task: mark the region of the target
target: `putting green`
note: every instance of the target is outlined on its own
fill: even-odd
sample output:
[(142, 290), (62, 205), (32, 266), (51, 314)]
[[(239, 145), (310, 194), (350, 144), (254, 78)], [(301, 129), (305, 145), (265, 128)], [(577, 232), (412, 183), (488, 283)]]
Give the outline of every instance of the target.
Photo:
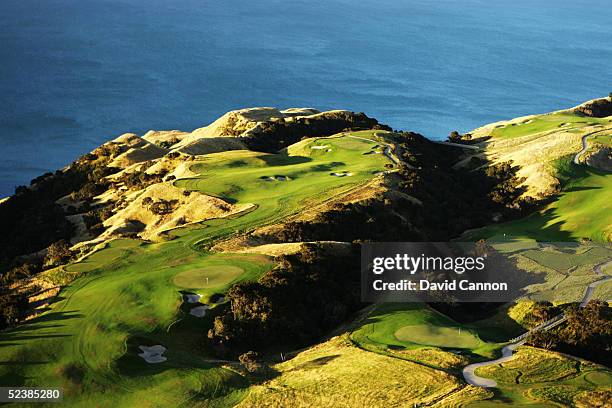
[[(586, 248), (586, 250), (581, 247), (577, 249), (570, 248), (565, 248), (561, 245), (555, 250), (546, 251), (544, 250), (527, 250), (520, 254), (544, 266), (563, 272), (575, 267), (583, 265), (595, 264), (609, 259), (612, 254), (610, 249), (603, 247), (598, 247)], [(571, 252), (562, 252), (564, 249)]]
[(585, 374), (585, 380), (594, 385), (605, 385), (609, 386), (612, 382), (612, 375), (608, 372), (599, 371), (596, 371)]
[(179, 273), (173, 278), (173, 283), (177, 286), (184, 288), (208, 288), (226, 284), (230, 282), (239, 276), (244, 273), (244, 269), (237, 266), (227, 265), (220, 266), (212, 266), (189, 270)]
[(451, 327), (444, 327), (432, 325), (411, 325), (402, 327), (395, 332), (395, 336), (399, 341), (408, 342), (439, 347), (447, 347), (471, 349), (480, 346), (480, 340), (469, 331)]

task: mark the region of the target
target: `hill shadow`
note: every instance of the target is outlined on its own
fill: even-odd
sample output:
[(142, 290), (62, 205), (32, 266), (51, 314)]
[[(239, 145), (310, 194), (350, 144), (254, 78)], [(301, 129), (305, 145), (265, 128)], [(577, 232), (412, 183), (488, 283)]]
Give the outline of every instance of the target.
[(338, 354), (333, 354), (335, 355), (323, 356), (310, 361), (305, 362), (292, 368), (290, 371), (309, 370), (307, 369), (319, 368), (325, 365), (329, 362), (334, 360), (341, 356)]
[(301, 164), (311, 162), (314, 160), (310, 157), (302, 156), (290, 156), (286, 151), (277, 154), (265, 155), (258, 157), (265, 162), (269, 166), (287, 166)]
[(45, 324), (43, 323), (58, 322), (83, 317), (83, 315), (74, 311), (66, 311), (60, 312), (48, 313), (42, 316), (33, 319), (29, 322), (0, 333), (0, 346), (8, 346), (12, 344), (8, 342), (48, 338), (55, 338), (68, 337), (72, 336), (71, 334), (53, 333), (36, 334), (39, 330), (58, 329), (66, 326), (62, 324)]
[(564, 190), (562, 191), (565, 192), (575, 192), (580, 191), (597, 190), (602, 188), (602, 187), (593, 186), (595, 187), (586, 186), (574, 186), (576, 187), (571, 187)]
[(330, 171), (336, 168), (337, 167), (344, 166), (347, 164), (343, 162), (329, 162), (331, 163), (319, 164), (311, 167), (310, 171), (321, 172), (325, 172)]

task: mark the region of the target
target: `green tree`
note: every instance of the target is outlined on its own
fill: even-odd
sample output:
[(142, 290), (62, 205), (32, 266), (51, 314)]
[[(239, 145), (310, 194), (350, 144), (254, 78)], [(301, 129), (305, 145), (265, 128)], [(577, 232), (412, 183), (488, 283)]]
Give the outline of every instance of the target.
[(254, 373), (260, 371), (262, 367), (260, 363), (257, 360), (258, 354), (253, 351), (249, 351), (239, 356), (239, 360), (242, 365), (249, 373)]
[(53, 243), (48, 247), (44, 262), (45, 266), (57, 266), (67, 262), (71, 257), (72, 253), (67, 242), (63, 239)]

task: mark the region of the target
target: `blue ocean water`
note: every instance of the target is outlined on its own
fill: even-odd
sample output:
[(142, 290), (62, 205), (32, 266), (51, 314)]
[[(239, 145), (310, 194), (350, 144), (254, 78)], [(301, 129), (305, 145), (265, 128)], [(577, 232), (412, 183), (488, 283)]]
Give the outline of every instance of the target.
[(443, 138), (452, 130), (466, 131), (492, 121), (567, 107), (612, 91), (612, 8), (607, 0), (358, 0), (293, 1), (261, 0), (1, 0), (0, 5), (0, 139), (3, 145), (0, 166), (0, 196), (10, 194), (15, 187), (46, 171), (57, 169), (103, 142), (124, 132), (142, 133), (150, 129), (190, 129), (203, 126), (230, 109), (254, 106), (341, 108), (363, 111), (396, 128), (418, 131), (432, 138)]

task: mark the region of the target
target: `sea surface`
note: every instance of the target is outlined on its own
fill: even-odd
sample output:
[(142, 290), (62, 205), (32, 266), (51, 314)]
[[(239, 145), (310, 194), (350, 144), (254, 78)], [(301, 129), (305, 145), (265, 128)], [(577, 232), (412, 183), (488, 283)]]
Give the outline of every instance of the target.
[(397, 129), (415, 130), (435, 139), (445, 138), (451, 130), (466, 131), (492, 121), (567, 107), (612, 92), (612, 8), (609, 0), (313, 0), (309, 1), (243, 0), (1, 0), (0, 11), (0, 196), (10, 195), (15, 187), (46, 171), (58, 169), (103, 142), (125, 132), (143, 133), (150, 129), (191, 129), (205, 125), (228, 110), (256, 106), (338, 108), (362, 111)]

